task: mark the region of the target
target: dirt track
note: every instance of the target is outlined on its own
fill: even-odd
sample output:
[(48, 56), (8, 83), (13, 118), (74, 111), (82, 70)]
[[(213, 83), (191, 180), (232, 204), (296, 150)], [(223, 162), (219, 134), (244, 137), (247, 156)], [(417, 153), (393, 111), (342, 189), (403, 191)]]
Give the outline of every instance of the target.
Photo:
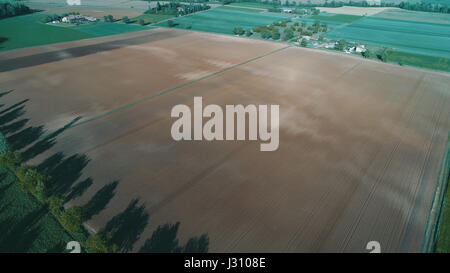
[[(105, 184), (119, 180), (114, 196), (105, 209), (93, 217), (89, 224), (97, 228), (124, 209), (133, 198), (140, 198), (150, 216), (150, 221), (136, 244), (135, 250), (159, 224), (181, 221), (180, 236), (181, 240), (207, 232), (210, 238), (210, 251), (364, 251), (367, 241), (379, 240), (383, 251), (420, 251), (425, 226), (433, 198), (445, 141), (450, 128), (450, 76), (443, 74), (384, 64), (343, 55), (297, 48), (285, 48), (280, 44), (217, 35), (163, 29), (4, 53), (0, 55), (0, 64), (16, 62), (18, 69), (11, 67), (0, 75), (0, 89), (16, 89), (0, 99), (7, 106), (29, 98), (24, 116), (31, 119), (29, 125), (45, 125), (48, 130), (56, 130), (80, 115), (89, 120), (60, 134), (54, 146), (32, 159), (30, 163), (38, 163), (57, 152), (86, 154), (90, 159), (78, 181), (91, 177), (95, 183), (81, 196), (70, 204), (84, 204)], [(280, 148), (274, 152), (259, 152), (259, 142), (174, 142), (170, 135), (170, 110), (176, 103), (192, 104), (194, 96), (202, 96), (205, 104), (280, 104)], [(87, 54), (77, 54), (80, 46), (90, 46)]]

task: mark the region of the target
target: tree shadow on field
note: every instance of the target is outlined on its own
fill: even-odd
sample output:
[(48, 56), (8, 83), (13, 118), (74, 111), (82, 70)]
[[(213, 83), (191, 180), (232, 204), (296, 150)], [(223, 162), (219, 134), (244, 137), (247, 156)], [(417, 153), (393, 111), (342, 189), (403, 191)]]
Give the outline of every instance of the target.
[(3, 126), (0, 127), (0, 131), (6, 135), (8, 135), (13, 133), (21, 129), (28, 123), (29, 119), (23, 119), (16, 121), (11, 123), (11, 124)]
[(140, 248), (139, 252), (144, 253), (204, 253), (208, 252), (209, 244), (209, 238), (206, 233), (198, 237), (193, 237), (189, 239), (185, 245), (180, 245), (177, 236), (178, 230), (181, 222), (178, 222), (174, 224), (167, 224), (158, 226), (156, 230), (152, 234), (150, 238), (145, 241), (144, 245)]
[(128, 252), (132, 250), (134, 244), (140, 237), (140, 235), (144, 230), (147, 225), (149, 220), (149, 216), (147, 212), (145, 212), (145, 205), (138, 205), (139, 201), (138, 199), (133, 199), (129, 204), (127, 208), (122, 212), (112, 218), (106, 225), (105, 230), (111, 233), (112, 236), (111, 241), (115, 244), (120, 248), (122, 252)]
[(22, 219), (18, 222), (11, 225), (15, 220), (11, 218), (7, 219), (0, 223), (0, 252), (2, 253), (6, 252), (11, 253), (21, 253), (26, 252), (32, 247), (33, 243), (38, 237), (41, 232), (42, 232), (41, 228), (37, 227), (36, 224), (46, 213), (46, 211), (43, 207), (28, 214)]
[(83, 195), (87, 190), (93, 183), (93, 180), (89, 177), (78, 183), (71, 188), (70, 193), (68, 193), (65, 199), (65, 202), (75, 199)]
[(0, 97), (2, 97), (14, 91), (14, 89), (10, 89), (12, 90), (4, 91), (0, 91)]
[(21, 101), (12, 105), (5, 109), (1, 111), (0, 110), (0, 114), (4, 114), (4, 113), (14, 109), (20, 107), (24, 106), (25, 103), (29, 101), (29, 99), (25, 99)]
[(50, 194), (54, 195), (58, 195), (62, 196), (68, 194), (71, 189), (73, 185), (82, 175), (82, 171), (87, 165), (90, 161), (86, 155), (75, 154), (66, 158), (62, 152), (59, 152), (46, 159), (40, 164), (36, 167), (39, 171), (45, 173), (50, 176), (48, 183), (48, 190)]
[[(25, 107), (29, 100), (25, 99), (8, 107), (4, 105), (0, 106), (0, 130), (6, 137), (11, 150), (21, 150), (23, 162), (26, 162), (47, 151), (55, 145), (60, 134), (75, 124), (82, 117), (76, 117), (58, 130), (49, 133), (45, 131), (44, 126), (26, 126), (30, 119), (22, 117), (26, 113)], [(35, 166), (40, 171), (50, 177), (46, 184), (47, 193), (51, 196), (62, 196), (66, 202), (82, 196), (94, 182), (90, 176), (79, 182), (85, 168), (91, 160), (84, 154), (77, 154), (67, 155), (62, 152), (55, 152)], [(128, 252), (132, 250), (135, 243), (139, 240), (142, 233), (147, 226), (150, 218), (143, 204), (139, 204), (139, 199), (133, 199), (124, 210), (112, 218), (105, 226), (105, 230), (111, 234), (111, 241), (119, 247), (122, 252)], [(15, 219), (8, 219), (0, 221), (0, 251), (15, 252), (26, 252), (42, 231), (34, 225), (44, 215), (41, 209), (27, 215), (15, 224), (11, 224)], [(185, 245), (180, 245), (177, 236), (180, 223), (160, 225), (145, 242), (139, 252), (208, 252), (209, 239), (206, 234), (190, 238)], [(103, 211), (115, 194), (119, 182), (118, 180), (101, 187), (83, 207), (89, 219)], [(0, 186), (0, 202), (5, 194), (8, 188), (12, 183)], [(64, 246), (57, 244), (46, 252), (61, 252)], [(0, 97), (8, 95), (12, 91), (0, 92)], [(8, 208), (3, 205), (0, 210)], [(0, 174), (0, 179), (4, 178), (3, 174)]]
[[(0, 45), (7, 41), (10, 40), (8, 38), (4, 37), (0, 37)], [(1, 46), (0, 47), (0, 49), (5, 47)]]
[(44, 137), (42, 140), (40, 140), (31, 146), (30, 148), (23, 152), (23, 159), (25, 162), (48, 150), (56, 144), (56, 137), (62, 133), (67, 129), (72, 127), (81, 117), (76, 117), (68, 123), (62, 127)]
[(114, 182), (108, 184), (104, 186), (98, 191), (96, 192), (89, 202), (85, 205), (83, 207), (85, 211), (86, 215), (86, 220), (88, 220), (99, 213), (104, 209), (115, 194), (115, 190), (119, 182), (118, 181), (114, 181)]
[(0, 116), (0, 125), (3, 125), (8, 123), (16, 119), (24, 114), (25, 114), (25, 109), (24, 111), (25, 105), (21, 105), (21, 106), (10, 109), (6, 112), (5, 112), (1, 115)]

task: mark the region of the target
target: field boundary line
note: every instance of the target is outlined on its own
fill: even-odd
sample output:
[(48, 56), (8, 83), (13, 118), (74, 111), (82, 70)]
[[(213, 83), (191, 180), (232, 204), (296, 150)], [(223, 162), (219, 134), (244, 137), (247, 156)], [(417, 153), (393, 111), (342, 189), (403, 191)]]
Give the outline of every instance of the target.
[(424, 236), (424, 239), (422, 243), (421, 251), (429, 253), (434, 251), (439, 230), (439, 225), (442, 215), (444, 202), (446, 198), (445, 196), (448, 185), (448, 180), (450, 173), (450, 133), (449, 131), (445, 145), (445, 149), (443, 157), (441, 161), (440, 171), (433, 201), (426, 225)]
[[(93, 116), (74, 123), (66, 128), (65, 131), (87, 123), (93, 121), (97, 120), (121, 110), (129, 108), (133, 106), (163, 95), (198, 82), (206, 79), (211, 78), (219, 74), (233, 69), (240, 66), (244, 65), (271, 55), (279, 52), (293, 46), (289, 45), (284, 47), (283, 47), (255, 57), (219, 70), (201, 77), (176, 86), (171, 88), (166, 89), (154, 94), (147, 96), (135, 101), (122, 105)], [(44, 135), (39, 138), (39, 140), (44, 139), (54, 133), (54, 131)]]

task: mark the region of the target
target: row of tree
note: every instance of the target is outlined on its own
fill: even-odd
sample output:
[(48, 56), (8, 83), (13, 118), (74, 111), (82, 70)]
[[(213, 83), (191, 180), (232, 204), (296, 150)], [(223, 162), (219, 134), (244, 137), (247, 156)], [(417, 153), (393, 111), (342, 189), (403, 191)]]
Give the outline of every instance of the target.
[[(386, 1), (381, 1), (380, 4), (370, 4), (366, 1), (334, 1), (326, 1), (322, 4), (312, 3), (309, 1), (305, 2), (301, 1), (297, 1), (295, 4), (298, 6), (311, 7), (340, 7), (345, 6), (368, 7), (397, 7), (403, 9), (417, 11), (431, 12), (446, 13), (450, 13), (450, 4), (436, 3), (422, 1), (416, 2), (403, 1), (399, 3), (392, 2)], [(287, 0), (286, 3), (290, 3)]]
[(367, 1), (342, 1), (338, 0), (326, 1), (322, 3), (316, 3), (311, 1), (297, 0), (290, 0), (283, 1), (283, 3), (279, 0), (221, 0), (225, 4), (229, 4), (235, 2), (254, 2), (273, 5), (273, 11), (278, 11), (280, 6), (312, 7), (340, 7), (345, 6), (368, 7), (397, 7), (403, 9), (417, 11), (431, 12), (444, 13), (450, 13), (450, 4), (438, 2), (431, 2), (423, 1), (417, 2), (403, 1), (399, 3), (395, 3), (394, 1), (380, 1), (380, 4), (372, 4)]
[(20, 15), (28, 14), (33, 12), (34, 11), (27, 6), (21, 3), (15, 2), (1, 2), (0, 5), (0, 19), (17, 16)]
[(80, 15), (80, 13), (78, 12), (68, 12), (70, 13), (66, 13), (59, 15), (60, 14), (56, 14), (48, 15), (41, 19), (40, 21), (44, 23), (48, 23), (54, 21), (61, 21), (62, 19), (63, 18), (70, 15)]
[(158, 14), (171, 15), (180, 16), (190, 14), (196, 12), (205, 10), (210, 9), (210, 6), (209, 6), (205, 4), (196, 4), (192, 3), (188, 4), (184, 4), (177, 2), (169, 2), (164, 4), (160, 4), (158, 1), (156, 7), (148, 9), (148, 10), (143, 13), (148, 14)]
[[(82, 207), (74, 206), (67, 209), (64, 208), (64, 198), (61, 196), (51, 194), (50, 183), (51, 177), (38, 171), (36, 168), (22, 163), (22, 157), (20, 152), (14, 151), (8, 151), (0, 155), (0, 165), (5, 167), (10, 171), (14, 173), (20, 185), (21, 190), (34, 196), (38, 201), (47, 206), (50, 211), (56, 218), (64, 229), (69, 232), (69, 234), (81, 233), (84, 231), (82, 225), (86, 218), (87, 213)], [(106, 245), (109, 243), (105, 242), (103, 243)], [(88, 246), (87, 249), (89, 251)]]

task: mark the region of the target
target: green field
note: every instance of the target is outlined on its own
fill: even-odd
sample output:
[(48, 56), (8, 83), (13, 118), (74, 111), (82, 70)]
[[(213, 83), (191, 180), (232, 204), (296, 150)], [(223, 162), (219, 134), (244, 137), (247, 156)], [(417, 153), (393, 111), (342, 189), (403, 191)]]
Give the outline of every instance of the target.
[(8, 172), (2, 167), (0, 167), (0, 252), (30, 252), (34, 253), (51, 252), (63, 252), (65, 248), (66, 243), (73, 240), (71, 236), (62, 228), (54, 216), (33, 197), (21, 191), (14, 175)]
[(396, 19), (401, 20), (421, 22), (427, 22), (441, 24), (450, 24), (450, 14), (442, 13), (438, 13), (422, 12), (406, 10), (396, 9), (388, 9), (376, 14), (372, 17), (378, 17)]
[[(439, 221), (438, 234), (438, 236), (436, 244), (435, 252), (440, 253), (450, 253), (450, 186), (449, 188), (447, 184), (447, 190), (446, 194), (444, 198), (444, 203), (442, 207), (442, 213), (441, 217)], [(448, 182), (450, 185), (450, 180)]]
[(326, 37), (334, 39), (344, 39), (350, 41), (359, 42), (375, 46), (384, 46), (392, 48), (398, 51), (414, 54), (426, 55), (447, 58), (450, 56), (450, 28), (448, 25), (422, 22), (409, 21), (375, 17), (367, 17), (343, 27), (335, 29), (327, 33)]
[(150, 24), (165, 20), (166, 20), (175, 16), (172, 15), (156, 14), (142, 14), (142, 15), (132, 18), (131, 19), (132, 23), (136, 23), (141, 19), (143, 19), (145, 24)]
[(410, 53), (399, 51), (389, 51), (388, 56), (388, 62), (396, 63), (402, 65), (412, 66), (429, 69), (434, 70), (445, 71), (450, 72), (450, 58), (440, 57)]
[(68, 28), (51, 26), (39, 22), (39, 20), (47, 15), (42, 14), (33, 14), (29, 15), (19, 16), (0, 20), (1, 36), (7, 39), (9, 39), (0, 44), (0, 50), (7, 50), (54, 43), (70, 41), (94, 37), (92, 35)]
[(364, 17), (362, 16), (351, 15), (341, 14), (331, 14), (329, 15), (314, 15), (309, 17), (309, 19), (335, 23), (352, 23)]
[(270, 4), (254, 2), (235, 2), (237, 3), (232, 3), (226, 6), (246, 7), (248, 8), (265, 9), (272, 8), (275, 6), (271, 4)]
[(119, 23), (109, 23), (99, 22), (87, 25), (73, 26), (62, 25), (60, 26), (41, 23), (39, 20), (48, 15), (44, 13), (33, 14), (8, 18), (0, 20), (0, 36), (4, 41), (0, 43), (0, 51), (36, 46), (55, 43), (65, 42), (89, 38), (123, 33), (147, 29), (150, 27)]
[(144, 30), (149, 29), (149, 27), (142, 26), (133, 24), (126, 24), (118, 22), (116, 23), (111, 23), (99, 22), (94, 24), (75, 26), (71, 28), (90, 35), (96, 37), (105, 36), (119, 34), (129, 32)]
[[(226, 7), (219, 7), (207, 11), (194, 14), (187, 16), (179, 17), (172, 20), (177, 24), (175, 28), (186, 28), (191, 27), (191, 29), (201, 31), (225, 34), (232, 34), (233, 28), (239, 26), (245, 28), (251, 28), (256, 26), (265, 25), (292, 17), (289, 15), (266, 13), (261, 13)], [(168, 27), (166, 22), (162, 22), (156, 26)]]

